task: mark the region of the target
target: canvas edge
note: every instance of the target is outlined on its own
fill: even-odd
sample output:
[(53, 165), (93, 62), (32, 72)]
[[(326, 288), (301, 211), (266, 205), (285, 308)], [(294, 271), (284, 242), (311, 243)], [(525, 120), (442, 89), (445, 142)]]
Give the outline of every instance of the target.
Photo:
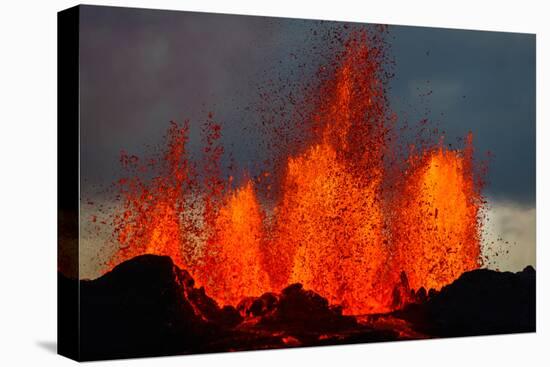
[(58, 242), (57, 257), (58, 261), (57, 302), (57, 353), (73, 360), (80, 360), (79, 309), (79, 284), (78, 280), (79, 268), (79, 179), (79, 148), (79, 39), (80, 7), (76, 6), (57, 13), (57, 81), (58, 86), (57, 99), (57, 162), (58, 166), (57, 179), (58, 208), (57, 213), (57, 234)]

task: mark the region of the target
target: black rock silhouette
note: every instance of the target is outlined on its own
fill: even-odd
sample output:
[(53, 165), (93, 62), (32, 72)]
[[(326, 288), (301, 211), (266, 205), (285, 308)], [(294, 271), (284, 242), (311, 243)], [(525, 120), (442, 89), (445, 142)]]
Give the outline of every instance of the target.
[(516, 273), (506, 272), (500, 272), (484, 269), (476, 270), (465, 273), (452, 283), (442, 288), (440, 292), (431, 291), (429, 297), (420, 303), (407, 306), (401, 311), (395, 312), (394, 315), (412, 322), (415, 329), (433, 336), (445, 337), (527, 332), (534, 332), (536, 323), (536, 271), (529, 265), (521, 272)]
[[(359, 318), (343, 315), (341, 306), (329, 305), (327, 299), (312, 291), (303, 289), (302, 284), (292, 284), (278, 293), (266, 293), (259, 297), (249, 297), (242, 300), (236, 308), (229, 306), (220, 307), (202, 288), (197, 288), (193, 279), (187, 271), (178, 268), (168, 256), (143, 255), (124, 262), (96, 280), (71, 280), (59, 274), (59, 292), (66, 298), (60, 298), (59, 311), (67, 322), (59, 324), (59, 338), (65, 341), (58, 345), (80, 351), (74, 358), (80, 360), (91, 360), (288, 347), (358, 343), (441, 336), (478, 335), (535, 331), (535, 270), (530, 267), (517, 274), (482, 270), (465, 273), (458, 279), (438, 292), (421, 290), (416, 292), (409, 290), (405, 274), (394, 292), (394, 302), (401, 304), (408, 295), (417, 302), (393, 313)], [(70, 327), (69, 322), (78, 324), (79, 328)], [(79, 308), (74, 306), (79, 298)]]
[(174, 265), (169, 257), (145, 255), (136, 257), (117, 266), (113, 270), (96, 280), (80, 282), (80, 333), (81, 337), (80, 354), (82, 360), (162, 355), (189, 353), (200, 349), (212, 339), (222, 337), (228, 333), (227, 329), (239, 323), (242, 319), (233, 307), (220, 308), (215, 301), (206, 295), (203, 288), (194, 288), (194, 281), (188, 273)]
[(242, 317), (255, 317), (265, 315), (269, 313), (274, 310), (277, 306), (279, 302), (279, 296), (274, 293), (268, 292), (259, 297), (246, 297), (238, 304), (237, 309)]
[(262, 319), (260, 323), (262, 325), (271, 326), (275, 325), (288, 328), (298, 329), (312, 331), (322, 331), (339, 330), (352, 327), (357, 325), (355, 318), (342, 315), (342, 309), (338, 306), (330, 306), (327, 299), (310, 290), (304, 290), (301, 284), (297, 283), (284, 288), (279, 297), (278, 301), (272, 312), (266, 314)]

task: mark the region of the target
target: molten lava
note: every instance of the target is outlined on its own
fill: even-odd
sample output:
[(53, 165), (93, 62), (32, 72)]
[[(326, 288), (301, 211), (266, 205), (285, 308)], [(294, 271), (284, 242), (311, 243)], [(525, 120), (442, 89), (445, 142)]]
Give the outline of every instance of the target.
[[(295, 134), (305, 134), (297, 153), (284, 155), (271, 173), (278, 197), (271, 201), (262, 199), (254, 179), (246, 179), (242, 185), (232, 189), (233, 177), (225, 179), (219, 162), (225, 150), (219, 143), (222, 128), (209, 117), (204, 127), (204, 163), (197, 165), (191, 162), (187, 153), (188, 125), (172, 124), (168, 132), (167, 149), (158, 161), (143, 163), (139, 159), (122, 155), (123, 166), (131, 168), (129, 177), (119, 181), (123, 206), (114, 219), (114, 239), (120, 246), (108, 267), (140, 254), (148, 253), (171, 256), (176, 264), (189, 270), (200, 285), (221, 304), (236, 304), (246, 296), (258, 296), (267, 291), (279, 291), (289, 284), (297, 282), (327, 298), (331, 304), (341, 304), (346, 314), (361, 314), (386, 312), (401, 306), (408, 288), (441, 288), (464, 272), (480, 266), (480, 240), (478, 215), (481, 207), (480, 188), (474, 175), (471, 134), (463, 151), (449, 150), (435, 146), (410, 155), (401, 161), (397, 176), (389, 173), (387, 157), (392, 155), (391, 133), (394, 125), (389, 123), (385, 73), (382, 66), (383, 49), (378, 38), (359, 33), (353, 35), (335, 55), (331, 64), (323, 68), (317, 88), (303, 99), (308, 118), (296, 122)], [(153, 177), (141, 178), (152, 166), (156, 169)], [(396, 289), (404, 289), (400, 299), (396, 301)]]
[(220, 209), (216, 220), (212, 236), (206, 244), (206, 266), (203, 272), (208, 275), (203, 281), (206, 288), (210, 290), (211, 296), (224, 304), (235, 305), (245, 297), (252, 295), (260, 295), (270, 289), (268, 276), (261, 264), (261, 244), (264, 239), (263, 234), (264, 213), (256, 197), (252, 182), (248, 181), (244, 186), (229, 194), (224, 205)]
[(411, 169), (405, 175), (403, 188), (397, 204), (396, 217), (393, 223), (392, 235), (395, 242), (399, 244), (396, 248), (396, 263), (407, 275), (410, 286), (415, 289), (422, 287), (426, 289), (433, 288), (437, 290), (456, 279), (464, 272), (478, 268), (480, 264), (480, 237), (478, 225), (478, 216), (481, 202), (478, 191), (474, 184), (472, 168), (472, 137), (470, 133), (464, 152), (451, 151), (440, 148), (425, 153), (420, 157), (411, 157)]
[(133, 176), (119, 180), (120, 194), (123, 198), (123, 208), (113, 217), (114, 236), (121, 247), (107, 266), (112, 267), (120, 262), (142, 254), (170, 255), (175, 263), (182, 267), (188, 265), (184, 260), (184, 253), (181, 248), (186, 242), (186, 234), (182, 230), (182, 213), (188, 212), (190, 208), (186, 205), (186, 199), (193, 174), (186, 150), (189, 127), (187, 121), (182, 127), (173, 122), (168, 131), (168, 138), (166, 150), (160, 159), (161, 165), (161, 174), (148, 181), (142, 180), (138, 174), (155, 161), (140, 165), (138, 157), (130, 156), (123, 152), (121, 156), (122, 166), (132, 172)]
[[(282, 200), (276, 208), (277, 224), (275, 246), (293, 255), (286, 281), (302, 283), (305, 287), (323, 295), (332, 303), (342, 304), (347, 313), (361, 314), (386, 310), (391, 300), (391, 287), (383, 286), (384, 268), (389, 258), (390, 248), (385, 245), (383, 229), (385, 221), (381, 199), (381, 184), (383, 179), (385, 142), (383, 86), (378, 77), (375, 51), (368, 48), (364, 37), (350, 41), (340, 59), (340, 67), (321, 86), (312, 119), (314, 133), (311, 146), (302, 154), (296, 157), (289, 157), (282, 186)], [(273, 284), (277, 289), (284, 284)]]
[(288, 283), (300, 282), (306, 287), (322, 294), (332, 303), (341, 303), (347, 311), (356, 314), (372, 312), (384, 303), (385, 292), (381, 292), (380, 283), (381, 270), (388, 259), (389, 249), (384, 246), (383, 227), (384, 216), (377, 195), (378, 183), (376, 180), (366, 183), (349, 173), (342, 162), (338, 161), (336, 151), (328, 145), (316, 145), (300, 157), (289, 159), (287, 176), (284, 183), (284, 198), (277, 211), (278, 229), (276, 245), (294, 254)]

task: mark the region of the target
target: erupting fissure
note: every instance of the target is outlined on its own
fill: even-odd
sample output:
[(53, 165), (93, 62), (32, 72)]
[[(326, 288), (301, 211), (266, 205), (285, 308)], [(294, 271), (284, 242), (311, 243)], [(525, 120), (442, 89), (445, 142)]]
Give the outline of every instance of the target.
[[(298, 282), (325, 297), (333, 304), (341, 304), (346, 314), (365, 314), (391, 311), (407, 301), (408, 289), (438, 289), (451, 282), (464, 272), (480, 267), (480, 213), (482, 200), (474, 171), (472, 137), (469, 133), (463, 150), (450, 150), (439, 144), (414, 150), (400, 161), (393, 158), (392, 163), (400, 168), (389, 169), (388, 157), (394, 156), (396, 144), (386, 96), (386, 86), (382, 60), (384, 51), (379, 39), (360, 32), (352, 35), (336, 55), (332, 64), (323, 68), (317, 89), (304, 98), (308, 118), (296, 122), (294, 133), (304, 132), (306, 142), (297, 153), (282, 157), (269, 176), (277, 187), (275, 200), (263, 200), (256, 179), (242, 179), (242, 184), (235, 188), (233, 177), (223, 178), (220, 160), (224, 152), (219, 142), (221, 128), (210, 116), (203, 130), (205, 137), (202, 164), (191, 161), (187, 149), (190, 125), (173, 123), (168, 131), (166, 149), (160, 159), (145, 161), (123, 153), (121, 163), (133, 173), (119, 181), (122, 207), (114, 217), (114, 239), (119, 246), (108, 267), (138, 255), (146, 253), (171, 256), (177, 265), (188, 270), (207, 293), (221, 304), (235, 305), (245, 297), (280, 290), (289, 284)], [(155, 167), (155, 175), (141, 178), (151, 167)], [(396, 302), (396, 288), (404, 291)]]

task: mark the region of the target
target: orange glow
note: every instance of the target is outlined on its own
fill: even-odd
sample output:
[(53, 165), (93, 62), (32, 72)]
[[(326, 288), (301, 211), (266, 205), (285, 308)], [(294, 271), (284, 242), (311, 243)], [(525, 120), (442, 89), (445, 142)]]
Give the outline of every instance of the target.
[(288, 160), (288, 170), (283, 190), (285, 194), (281, 206), (277, 208), (278, 226), (276, 246), (294, 252), (294, 259), (287, 284), (298, 282), (328, 298), (331, 303), (342, 304), (347, 313), (361, 313), (378, 312), (384, 309), (387, 294), (380, 289), (380, 272), (388, 258), (388, 251), (383, 245), (383, 214), (376, 197), (376, 189), (379, 182), (374, 181), (366, 185), (348, 173), (342, 163), (337, 160), (335, 150), (327, 145), (315, 145), (302, 156)]
[(480, 264), (480, 238), (478, 224), (478, 214), (480, 206), (480, 198), (474, 183), (471, 170), (471, 159), (469, 155), (471, 143), (471, 134), (464, 152), (446, 150), (441, 148), (428, 152), (421, 157), (412, 159), (412, 168), (405, 178), (405, 184), (397, 207), (397, 217), (393, 223), (393, 232), (397, 247), (397, 266), (406, 272), (411, 287), (417, 289), (421, 287), (438, 289), (454, 280), (464, 272), (478, 268)]
[[(186, 190), (192, 175), (186, 151), (186, 146), (188, 139), (188, 123), (182, 126), (172, 123), (168, 131), (168, 137), (167, 148), (162, 157), (162, 175), (157, 177), (150, 183), (143, 182), (137, 175), (119, 180), (120, 188), (120, 194), (123, 199), (123, 210), (115, 215), (113, 219), (114, 230), (113, 234), (120, 247), (107, 266), (111, 267), (123, 261), (142, 254), (170, 255), (177, 265), (186, 268), (187, 264), (184, 258), (183, 249), (185, 234), (180, 226), (181, 214), (189, 211), (185, 204)], [(121, 160), (123, 167), (133, 172), (144, 170), (139, 164), (139, 158), (122, 153)]]
[[(317, 134), (313, 139), (312, 145), (301, 155), (288, 158), (285, 176), (282, 185), (282, 200), (276, 208), (277, 223), (274, 246), (294, 258), (291, 262), (285, 261), (289, 277), (273, 285), (276, 289), (288, 283), (298, 282), (328, 298), (329, 302), (343, 305), (346, 313), (355, 314), (389, 311), (392, 287), (383, 285), (383, 269), (389, 258), (389, 249), (384, 242), (384, 217), (381, 201), (380, 185), (383, 177), (384, 126), (382, 87), (375, 72), (375, 59), (369, 55), (374, 51), (365, 46), (364, 40), (350, 43), (341, 57), (341, 67), (321, 87), (321, 91), (313, 117)], [(279, 263), (274, 272), (284, 271)]]
[[(261, 176), (274, 186), (275, 197), (263, 201), (257, 179), (244, 179), (242, 184), (233, 189), (235, 178), (224, 176), (220, 162), (224, 151), (219, 142), (222, 133), (221, 126), (213, 122), (211, 113), (202, 131), (204, 137), (203, 161), (196, 166), (189, 161), (186, 146), (188, 142), (188, 125), (173, 124), (168, 132), (166, 150), (160, 159), (153, 178), (143, 179), (138, 178), (147, 165), (135, 158), (122, 155), (123, 166), (130, 168), (130, 177), (120, 180), (122, 208), (114, 217), (114, 239), (119, 247), (108, 267), (140, 254), (147, 253), (172, 256), (176, 264), (187, 269), (208, 294), (222, 304), (235, 305), (245, 297), (280, 290), (295, 281), (327, 298), (331, 304), (341, 304), (345, 314), (365, 314), (391, 311), (407, 302), (408, 288), (439, 288), (451, 282), (464, 272), (480, 266), (480, 236), (478, 216), (482, 201), (474, 175), (472, 136), (468, 136), (464, 150), (449, 150), (442, 148), (426, 148), (396, 163), (404, 169), (388, 168), (387, 157), (395, 157), (395, 144), (390, 144), (393, 126), (389, 121), (384, 72), (382, 68), (383, 49), (377, 41), (361, 32), (352, 36), (335, 56), (331, 67), (324, 68), (315, 92), (305, 96), (304, 106), (296, 106), (307, 112), (291, 131), (303, 135), (302, 144), (280, 158), (271, 172), (263, 170)], [(401, 293), (399, 300), (394, 299), (397, 287)]]
[(216, 219), (214, 231), (206, 246), (206, 265), (199, 278), (204, 285), (208, 294), (224, 304), (231, 304), (235, 305), (246, 296), (259, 296), (270, 289), (269, 280), (260, 262), (261, 255), (260, 251), (263, 238), (263, 229), (264, 215), (256, 197), (252, 183), (248, 181), (244, 186), (229, 194), (225, 204), (220, 210)]

